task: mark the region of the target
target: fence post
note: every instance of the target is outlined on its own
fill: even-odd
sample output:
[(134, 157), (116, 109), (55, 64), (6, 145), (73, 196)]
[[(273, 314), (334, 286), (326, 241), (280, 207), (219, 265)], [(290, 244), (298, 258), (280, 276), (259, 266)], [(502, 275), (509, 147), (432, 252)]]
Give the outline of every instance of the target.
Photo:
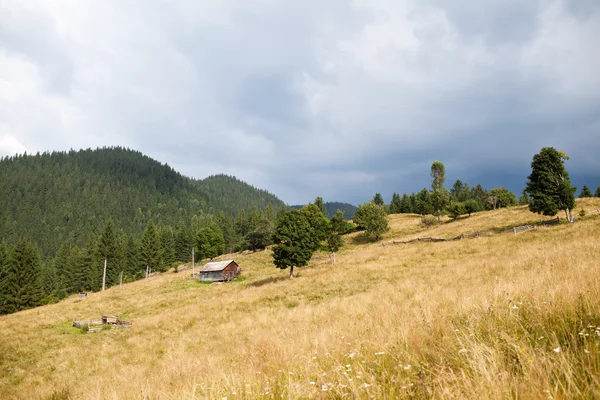
[(513, 227), (513, 231), (516, 235), (516, 227)]

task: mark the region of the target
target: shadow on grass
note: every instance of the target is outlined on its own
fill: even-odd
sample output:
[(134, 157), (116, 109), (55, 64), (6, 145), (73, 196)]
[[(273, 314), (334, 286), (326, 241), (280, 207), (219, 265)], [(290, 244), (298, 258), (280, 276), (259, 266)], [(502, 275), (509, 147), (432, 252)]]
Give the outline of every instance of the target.
[(373, 243), (378, 242), (371, 237), (364, 234), (362, 234), (356, 236), (352, 238), (352, 243), (356, 245), (361, 245)]
[(287, 275), (283, 276), (271, 277), (259, 280), (248, 284), (248, 286), (253, 287), (259, 287), (272, 283), (274, 283), (282, 281), (289, 279), (290, 278)]

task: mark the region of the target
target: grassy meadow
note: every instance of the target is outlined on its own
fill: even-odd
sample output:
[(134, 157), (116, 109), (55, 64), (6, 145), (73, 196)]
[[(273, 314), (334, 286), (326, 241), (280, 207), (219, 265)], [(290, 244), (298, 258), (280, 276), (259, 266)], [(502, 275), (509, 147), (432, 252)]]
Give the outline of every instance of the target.
[[(0, 399), (333, 399), (476, 398), (499, 399), (600, 398), (600, 213), (590, 214), (591, 209), (600, 208), (600, 199), (578, 200), (575, 216), (583, 207), (589, 214), (577, 222), (515, 234), (500, 234), (507, 228), (545, 219), (521, 207), (484, 212), (426, 229), (416, 215), (390, 215), (390, 229), (382, 243), (366, 243), (358, 234), (348, 235), (334, 266), (326, 253), (316, 253), (308, 267), (295, 269), (296, 279), (287, 279), (288, 272), (274, 268), (270, 251), (232, 255), (243, 269), (243, 280), (222, 284), (203, 284), (189, 277), (189, 270), (157, 276), (78, 299), (75, 295), (59, 303), (0, 317)], [(70, 326), (73, 319), (94, 319), (103, 314), (116, 314), (133, 323), (133, 327), (86, 334)], [(439, 243), (389, 244), (394, 241), (426, 236), (446, 238), (481, 230), (481, 238)]]

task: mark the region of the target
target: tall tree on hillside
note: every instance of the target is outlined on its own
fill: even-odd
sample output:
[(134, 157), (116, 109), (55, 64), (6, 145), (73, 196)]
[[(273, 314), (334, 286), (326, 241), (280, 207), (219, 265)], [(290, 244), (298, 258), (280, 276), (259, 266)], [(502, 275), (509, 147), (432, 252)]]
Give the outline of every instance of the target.
[(380, 239), (383, 233), (389, 231), (389, 228), (387, 219), (387, 215), (383, 207), (372, 202), (368, 202), (364, 204), (359, 205), (354, 217), (354, 222), (364, 229), (367, 236), (372, 236), (376, 241)]
[(326, 239), (329, 232), (329, 221), (326, 216), (317, 206), (313, 204), (309, 204), (301, 209), (300, 212), (305, 215), (308, 222), (312, 228), (311, 245), (313, 251), (316, 251), (319, 247), (322, 241)]
[(434, 210), (432, 204), (430, 191), (425, 188), (415, 195), (415, 199), (414, 212), (423, 215), (433, 214)]
[(314, 235), (314, 229), (310, 224), (306, 214), (298, 210), (292, 210), (281, 215), (276, 226), (274, 236), (275, 246), (273, 249), (273, 255), (274, 263), (277, 268), (284, 269), (290, 268), (289, 278), (293, 278), (293, 273), (294, 267), (302, 267), (307, 265), (313, 253), (314, 245), (313, 237)]
[(326, 209), (323, 198), (319, 196), (315, 199), (314, 203), (321, 211), (325, 216), (326, 214)]
[(433, 191), (440, 190), (443, 188), (445, 180), (445, 168), (444, 164), (440, 161), (434, 161), (431, 166), (432, 189)]
[(0, 287), (3, 298), (0, 313), (10, 313), (19, 311), (34, 307), (39, 305), (42, 299), (43, 294), (40, 276), (40, 262), (37, 248), (29, 241), (25, 239), (21, 239), (14, 248), (3, 273), (3, 279), (0, 283)]
[(431, 198), (432, 205), (439, 222), (442, 212), (449, 203), (450, 199), (450, 193), (444, 188), (445, 176), (445, 167), (443, 163), (439, 161), (434, 161), (431, 166), (432, 189)]
[(191, 260), (191, 249), (193, 245), (193, 240), (192, 235), (184, 221), (180, 221), (178, 225), (177, 231), (175, 235), (175, 255), (178, 262), (186, 263)]
[(211, 222), (204, 227), (200, 229), (197, 235), (197, 259), (207, 258), (211, 259), (223, 253), (225, 244), (224, 240), (223, 233), (219, 227), (215, 222)]
[(529, 197), (525, 189), (522, 192), (521, 196), (519, 198), (518, 204), (521, 205), (528, 205), (530, 201)]
[(495, 188), (490, 190), (490, 196), (495, 199), (495, 206), (498, 208), (502, 208), (509, 207), (517, 205), (516, 196), (511, 192), (507, 189), (503, 187), (499, 188)]
[(401, 199), (398, 193), (394, 192), (392, 196), (392, 200), (390, 204), (390, 214), (397, 214), (401, 212), (402, 202), (401, 204)]
[(452, 187), (450, 192), (452, 202), (466, 202), (469, 198), (469, 184), (464, 183), (460, 180), (456, 180)]
[(163, 272), (167, 271), (170, 267), (176, 260), (175, 251), (175, 241), (173, 232), (170, 226), (162, 226), (159, 232), (159, 234), (161, 257), (160, 256), (161, 263), (159, 269), (162, 273)]
[(410, 197), (405, 193), (404, 193), (400, 201), (399, 208), (399, 212), (402, 213), (413, 213), (413, 206)]
[[(46, 261), (41, 266), (41, 282), (42, 286), (43, 298), (47, 298), (57, 292), (59, 288), (59, 282), (55, 267), (55, 264), (51, 261)], [(46, 302), (46, 300), (43, 301)]]
[(594, 197), (595, 196), (596, 197), (600, 197), (600, 185), (599, 185), (596, 190), (595, 193)]
[(450, 194), (448, 190), (444, 188), (440, 188), (442, 189), (434, 190), (431, 194), (431, 203), (434, 210), (436, 214), (438, 221), (440, 221), (443, 210), (445, 209), (450, 202)]
[(139, 254), (141, 263), (147, 268), (157, 269), (160, 261), (160, 245), (157, 231), (153, 222), (149, 221), (143, 234)]
[(476, 200), (479, 205), (479, 210), (484, 210), (488, 209), (488, 204), (489, 193), (483, 188), (481, 184), (478, 184), (470, 189), (470, 198)]
[(526, 189), (531, 201), (529, 205), (530, 211), (550, 216), (556, 215), (559, 210), (564, 210), (567, 220), (571, 222), (571, 211), (574, 207), (575, 201), (574, 195), (576, 188), (572, 187), (570, 182), (569, 175), (564, 166), (564, 162), (570, 158), (564, 153), (551, 147), (543, 148), (538, 154), (534, 155), (531, 165), (533, 171), (528, 177)]
[(6, 279), (5, 276), (8, 272), (8, 256), (6, 247), (4, 242), (0, 242), (0, 315), (7, 313), (10, 311), (5, 311), (5, 307), (8, 308), (8, 306), (5, 306), (5, 301), (6, 297), (5, 292), (8, 288), (4, 288), (4, 283)]
[[(116, 227), (112, 218), (109, 218), (106, 224), (103, 232), (99, 239), (97, 247), (97, 252), (99, 256), (103, 259), (104, 263), (102, 279), (102, 291), (105, 291), (107, 272), (107, 268), (109, 259), (113, 259), (116, 253), (117, 249)], [(115, 275), (112, 267), (110, 275)]]
[(581, 191), (579, 195), (579, 198), (584, 198), (593, 197), (593, 195), (591, 191), (588, 186), (584, 184)]
[(372, 201), (374, 203), (377, 205), (382, 206), (384, 205), (384, 201), (383, 198), (380, 193), (376, 193)]
[(332, 231), (337, 233), (341, 235), (347, 233), (347, 232), (349, 228), (349, 223), (345, 220), (343, 211), (338, 209), (335, 214), (330, 220), (331, 226)]

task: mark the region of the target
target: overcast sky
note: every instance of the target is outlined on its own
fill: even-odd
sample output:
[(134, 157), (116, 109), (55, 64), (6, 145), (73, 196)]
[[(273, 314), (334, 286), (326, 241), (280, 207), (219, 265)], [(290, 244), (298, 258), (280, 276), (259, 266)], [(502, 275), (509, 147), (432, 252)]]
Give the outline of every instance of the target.
[(432, 161), (440, 159), (446, 166), (448, 188), (456, 178), (490, 188), (504, 185), (516, 192), (524, 187), (532, 156), (545, 146), (560, 148), (572, 157), (566, 166), (575, 184), (587, 183), (593, 190), (600, 182), (600, 3), (596, 0), (417, 0), (181, 0), (0, 0), (0, 155), (120, 145), (136, 149), (194, 178), (225, 172), (272, 192), (290, 204), (305, 203), (320, 195), (327, 201), (364, 202), (380, 191), (388, 202), (392, 192), (413, 192), (430, 185), (429, 170)]

